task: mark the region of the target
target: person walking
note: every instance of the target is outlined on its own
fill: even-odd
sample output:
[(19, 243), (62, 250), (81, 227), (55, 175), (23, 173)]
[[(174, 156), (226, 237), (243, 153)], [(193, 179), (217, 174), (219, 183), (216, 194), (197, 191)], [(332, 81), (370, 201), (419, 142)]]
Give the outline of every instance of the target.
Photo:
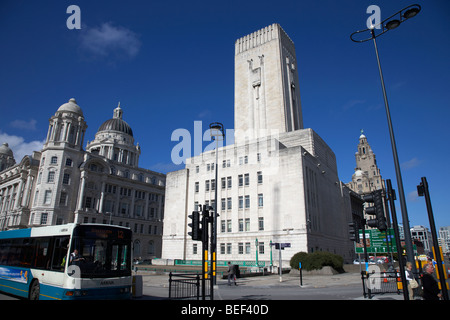
[(434, 273), (435, 269), (433, 265), (431, 264), (426, 264), (424, 267), (424, 273), (422, 277), (423, 295), (424, 300), (439, 300), (442, 296), (436, 280), (433, 276), (432, 274)]
[(409, 296), (409, 300), (413, 300), (414, 298), (414, 296), (413, 289), (416, 288), (418, 286), (414, 286), (414, 288), (412, 283), (415, 282), (416, 285), (417, 283), (417, 282), (414, 277), (412, 269), (413, 266), (411, 262), (407, 262), (405, 272), (407, 282), (408, 280), (407, 287)]
[(228, 262), (228, 285), (231, 286), (231, 278), (236, 286), (237, 285), (236, 282), (235, 274), (235, 270), (234, 265), (231, 264), (231, 262)]

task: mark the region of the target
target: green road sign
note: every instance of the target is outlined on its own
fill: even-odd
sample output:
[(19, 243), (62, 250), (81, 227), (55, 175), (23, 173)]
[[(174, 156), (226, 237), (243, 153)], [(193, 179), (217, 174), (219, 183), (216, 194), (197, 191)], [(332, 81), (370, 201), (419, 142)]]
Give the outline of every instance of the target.
[[(374, 229), (364, 230), (365, 232), (367, 251), (369, 253), (380, 253), (397, 252), (396, 242), (393, 229), (392, 228), (385, 231), (379, 231), (378, 229)], [(360, 242), (355, 244), (355, 253), (364, 253), (363, 240), (362, 230), (359, 230), (360, 235), (359, 236)]]

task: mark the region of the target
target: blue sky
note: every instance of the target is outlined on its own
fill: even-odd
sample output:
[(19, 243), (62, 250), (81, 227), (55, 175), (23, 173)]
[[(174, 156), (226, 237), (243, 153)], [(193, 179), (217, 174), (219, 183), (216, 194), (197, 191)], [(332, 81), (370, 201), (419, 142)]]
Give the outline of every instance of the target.
[[(302, 109), (305, 128), (313, 128), (336, 153), (339, 177), (344, 182), (350, 181), (356, 164), (354, 156), (362, 128), (376, 156), (383, 178), (391, 180), (397, 189), (392, 153), (375, 54), (372, 42), (358, 44), (351, 41), (349, 35), (356, 30), (365, 29), (369, 5), (379, 5), (383, 19), (411, 4), (418, 3), (423, 7), (419, 15), (377, 39), (404, 182), (410, 225), (429, 225), (424, 198), (417, 198), (416, 187), (423, 176), (427, 177), (437, 227), (450, 225), (450, 214), (447, 202), (450, 178), (447, 162), (450, 157), (448, 121), (450, 117), (450, 43), (448, 39), (450, 2), (446, 1), (380, 1), (376, 0), (312, 1), (287, 0), (282, 2), (265, 1), (135, 1), (17, 1), (3, 0), (0, 4), (0, 143), (8, 142), (19, 160), (23, 154), (41, 149), (48, 127), (48, 120), (62, 104), (74, 96), (83, 110), (88, 126), (85, 142), (92, 140), (99, 126), (111, 116), (119, 101), (124, 111), (124, 119), (131, 125), (136, 140), (143, 148), (139, 166), (166, 173), (177, 168), (171, 163), (171, 150), (178, 143), (170, 140), (172, 132), (181, 127), (193, 132), (195, 120), (202, 121), (204, 130), (212, 122), (221, 121), (228, 130), (234, 127), (234, 43), (236, 39), (273, 23), (279, 23), (295, 43), (298, 63)], [(77, 4), (81, 10), (81, 30), (67, 28), (67, 6)], [(397, 215), (402, 221), (398, 202)]]

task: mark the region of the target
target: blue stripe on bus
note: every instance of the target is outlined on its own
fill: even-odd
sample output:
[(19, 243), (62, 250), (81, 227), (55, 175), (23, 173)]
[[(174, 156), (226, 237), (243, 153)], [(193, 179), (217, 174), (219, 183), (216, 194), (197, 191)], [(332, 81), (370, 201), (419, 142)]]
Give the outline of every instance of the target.
[(21, 229), (15, 230), (1, 231), (0, 234), (0, 239), (17, 238), (27, 238), (31, 236), (31, 228), (29, 229)]

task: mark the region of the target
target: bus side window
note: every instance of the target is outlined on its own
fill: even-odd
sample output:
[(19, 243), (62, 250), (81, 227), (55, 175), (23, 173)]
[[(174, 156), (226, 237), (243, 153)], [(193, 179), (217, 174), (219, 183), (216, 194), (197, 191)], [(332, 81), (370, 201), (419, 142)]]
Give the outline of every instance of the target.
[(35, 239), (36, 249), (35, 254), (34, 265), (36, 268), (43, 269), (48, 269), (50, 256), (49, 253), (50, 238), (48, 237), (44, 237), (46, 238), (37, 238)]
[(56, 270), (63, 271), (65, 267), (65, 263), (67, 259), (68, 252), (69, 236), (66, 236), (62, 237), (58, 237), (54, 238), (54, 245), (52, 261), (52, 265), (51, 269)]

